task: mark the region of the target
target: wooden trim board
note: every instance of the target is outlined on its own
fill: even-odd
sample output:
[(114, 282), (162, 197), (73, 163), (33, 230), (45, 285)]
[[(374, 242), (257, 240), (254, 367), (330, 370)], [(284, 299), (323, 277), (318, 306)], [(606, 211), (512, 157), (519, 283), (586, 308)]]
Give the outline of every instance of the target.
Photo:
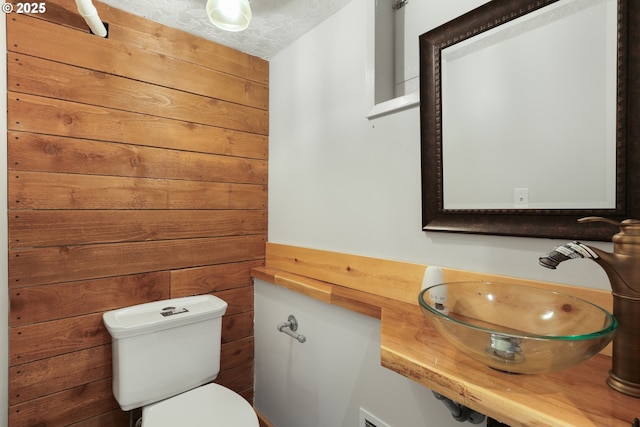
[[(421, 288), (422, 281), (427, 265), (375, 258), (278, 244), (267, 242), (265, 268), (286, 272), (364, 292), (417, 305), (417, 296)], [(613, 299), (610, 291), (504, 276), (447, 268), (442, 268), (445, 281), (450, 282), (469, 280), (492, 281), (503, 283), (512, 283), (549, 289), (570, 294), (589, 301), (612, 312), (613, 306)]]

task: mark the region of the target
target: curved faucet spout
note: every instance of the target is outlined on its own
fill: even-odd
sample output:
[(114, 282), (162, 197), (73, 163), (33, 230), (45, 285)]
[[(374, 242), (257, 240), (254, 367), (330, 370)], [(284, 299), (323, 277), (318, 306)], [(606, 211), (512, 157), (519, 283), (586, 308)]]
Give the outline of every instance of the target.
[(550, 269), (556, 269), (559, 264), (570, 259), (589, 259), (593, 260), (601, 266), (605, 271), (610, 281), (613, 292), (619, 295), (636, 298), (640, 297), (640, 269), (636, 261), (631, 257), (618, 254), (612, 254), (586, 245), (578, 241), (574, 241), (563, 245), (558, 246), (544, 256), (539, 258), (539, 264)]
[(562, 262), (570, 259), (581, 258), (594, 259), (594, 260), (599, 258), (598, 254), (590, 247), (577, 241), (575, 241), (557, 247), (553, 250), (544, 256), (539, 258), (539, 264), (547, 268), (554, 269)]

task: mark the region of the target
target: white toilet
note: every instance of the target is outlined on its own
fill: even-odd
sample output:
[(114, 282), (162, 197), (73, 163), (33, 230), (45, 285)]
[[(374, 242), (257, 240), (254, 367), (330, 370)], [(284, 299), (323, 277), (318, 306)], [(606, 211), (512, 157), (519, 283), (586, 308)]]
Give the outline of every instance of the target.
[(103, 320), (112, 337), (113, 357), (113, 393), (121, 408), (125, 411), (142, 407), (142, 420), (140, 425), (144, 427), (173, 427), (177, 425), (195, 427), (259, 427), (258, 419), (251, 405), (242, 397), (229, 389), (210, 382), (218, 375), (220, 364), (221, 334), (222, 316), (228, 307), (226, 302), (212, 295), (202, 295), (147, 303), (104, 313)]

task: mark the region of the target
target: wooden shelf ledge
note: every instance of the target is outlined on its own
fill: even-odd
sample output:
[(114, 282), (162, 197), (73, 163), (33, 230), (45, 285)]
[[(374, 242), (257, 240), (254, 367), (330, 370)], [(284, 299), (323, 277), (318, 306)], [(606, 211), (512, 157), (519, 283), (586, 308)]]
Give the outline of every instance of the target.
[[(630, 427), (635, 417), (640, 417), (640, 399), (624, 395), (608, 387), (605, 382), (611, 365), (610, 349), (576, 366), (549, 374), (529, 375), (509, 374), (494, 370), (468, 357), (451, 346), (441, 337), (424, 317), (417, 303), (417, 295), (422, 279), (418, 265), (267, 243), (266, 266), (253, 269), (253, 276), (322, 301), (380, 319), (381, 323), (381, 365), (453, 400), (514, 427), (534, 426), (541, 427)], [(518, 281), (526, 284), (555, 289), (587, 299), (611, 310), (609, 292), (445, 269), (445, 280), (450, 281), (471, 279), (510, 282)], [(381, 285), (391, 277), (403, 285), (385, 287)]]
[(640, 399), (627, 396), (613, 390), (605, 383), (611, 364), (611, 357), (600, 354), (573, 367), (552, 373), (532, 375), (503, 373), (490, 368), (466, 356), (447, 343), (426, 320), (418, 306), (398, 303), (383, 310), (381, 321), (381, 364), (443, 395), (511, 426), (588, 427), (630, 427), (635, 417), (640, 417)]

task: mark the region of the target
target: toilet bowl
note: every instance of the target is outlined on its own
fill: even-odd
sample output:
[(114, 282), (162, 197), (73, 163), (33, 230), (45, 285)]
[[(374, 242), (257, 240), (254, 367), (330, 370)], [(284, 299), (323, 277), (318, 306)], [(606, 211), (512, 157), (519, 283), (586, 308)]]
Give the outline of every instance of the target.
[(121, 408), (126, 411), (142, 407), (142, 418), (139, 425), (143, 427), (259, 427), (258, 417), (249, 402), (231, 390), (211, 382), (217, 377), (220, 367), (221, 333), (221, 319), (227, 308), (227, 303), (211, 294), (152, 302), (103, 313), (103, 321), (112, 337), (113, 369), (113, 393)]
[(249, 403), (239, 395), (232, 391), (215, 383), (211, 383), (154, 404), (149, 405), (143, 408), (141, 427), (171, 427), (182, 426), (197, 427), (201, 426), (214, 427), (258, 427), (259, 423), (255, 412)]

